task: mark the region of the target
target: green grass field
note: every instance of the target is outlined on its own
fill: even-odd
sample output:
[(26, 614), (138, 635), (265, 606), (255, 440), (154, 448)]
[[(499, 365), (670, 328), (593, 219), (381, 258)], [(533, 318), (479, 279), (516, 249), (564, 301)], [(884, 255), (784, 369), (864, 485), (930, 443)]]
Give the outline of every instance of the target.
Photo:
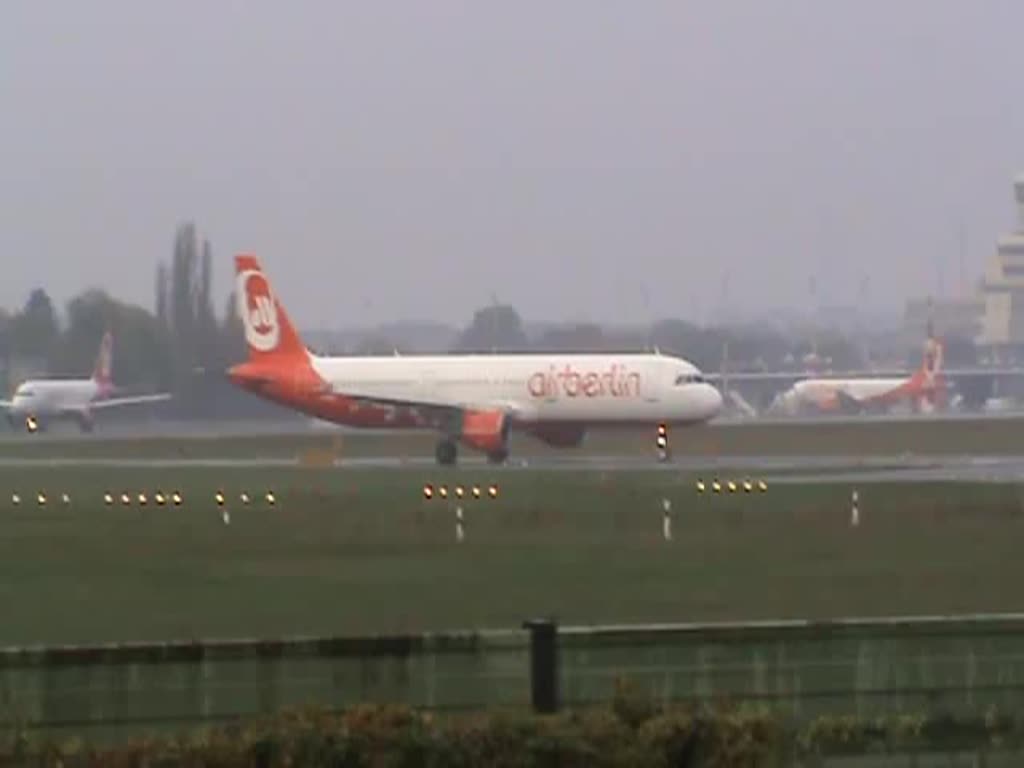
[[(1024, 495), (1015, 485), (860, 485), (862, 524), (849, 527), (849, 485), (771, 485), (766, 493), (698, 495), (689, 476), (673, 473), (394, 472), (303, 469), (68, 470), (0, 468), (0, 644), (41, 644), (518, 626), (525, 617), (551, 613), (564, 622), (682, 621), (1015, 610), (1024, 608), (1018, 585), (1024, 575), (1020, 546), (1024, 536)], [(500, 482), (498, 499), (465, 500), (465, 542), (456, 542), (453, 504), (422, 499), (422, 483), (445, 478), (465, 484)], [(102, 494), (158, 490), (183, 492), (182, 507), (104, 505)], [(662, 540), (661, 498), (673, 501), (674, 539)], [(277, 494), (277, 505), (239, 503), (240, 491), (262, 496), (268, 487)], [(227, 496), (231, 522), (226, 525), (213, 498), (219, 487)], [(39, 488), (50, 493), (46, 507), (35, 504)], [(13, 490), (23, 497), (18, 507), (10, 501)], [(69, 507), (59, 501), (64, 491), (72, 497)]]

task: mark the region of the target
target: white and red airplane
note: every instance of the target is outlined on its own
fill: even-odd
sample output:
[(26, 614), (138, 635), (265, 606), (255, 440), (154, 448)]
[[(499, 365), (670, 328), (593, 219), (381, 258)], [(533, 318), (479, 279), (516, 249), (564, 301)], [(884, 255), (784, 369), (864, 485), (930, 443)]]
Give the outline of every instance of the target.
[(803, 412), (824, 413), (841, 413), (882, 412), (899, 403), (907, 403), (916, 412), (930, 412), (944, 404), (947, 393), (945, 378), (942, 372), (943, 345), (930, 332), (925, 345), (921, 366), (911, 376), (903, 378), (830, 378), (814, 377), (801, 380), (779, 395), (769, 410), (795, 414)]
[(509, 429), (522, 430), (551, 445), (561, 447), (579, 446), (587, 427), (621, 425), (685, 425), (705, 422), (721, 412), (722, 397), (694, 365), (683, 359), (658, 354), (553, 354), (319, 357), (304, 345), (254, 255), (236, 255), (237, 305), (249, 350), (248, 360), (229, 369), (228, 376), (241, 389), (323, 420), (361, 428), (432, 429), (440, 433), (435, 455), (439, 464), (455, 464), (459, 443), (483, 453), (495, 464), (507, 459)]
[(93, 431), (95, 411), (121, 406), (165, 401), (171, 398), (170, 393), (164, 393), (126, 397), (113, 397), (119, 390), (111, 380), (113, 335), (108, 331), (103, 335), (92, 375), (87, 379), (33, 379), (25, 381), (16, 388), (10, 401), (0, 400), (0, 409), (5, 411), (12, 428), (16, 428), (20, 421), (31, 434), (46, 427), (48, 422), (68, 418), (76, 420), (83, 432)]

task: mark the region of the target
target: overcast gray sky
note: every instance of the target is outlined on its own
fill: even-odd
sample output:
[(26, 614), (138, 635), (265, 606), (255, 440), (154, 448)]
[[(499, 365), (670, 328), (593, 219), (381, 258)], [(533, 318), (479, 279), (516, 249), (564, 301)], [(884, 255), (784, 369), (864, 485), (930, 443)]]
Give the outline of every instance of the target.
[(808, 304), (808, 275), (815, 271), (821, 302), (856, 302), (863, 277), (872, 308), (896, 309), (907, 294), (957, 288), (959, 225), (966, 226), (968, 278), (976, 279), (996, 237), (1015, 225), (1010, 182), (1024, 167), (1024, 102), (1021, 98), (1024, 6), (1019, 0), (737, 0), (614, 2), (559, 0), (393, 2), (190, 0), (156, 3), (121, 0), (51, 3), (5, 0), (0, 28), (0, 255), (0, 306), (21, 305), (32, 286), (44, 284), (61, 304), (88, 283), (151, 307), (154, 264), (168, 256), (176, 223), (191, 217), (215, 245), (217, 293), (229, 291), (232, 253), (243, 248), (260, 254), (280, 296), (300, 325), (336, 326), (411, 317), (463, 322), (494, 293), (531, 319), (691, 317), (720, 312), (726, 271), (729, 303), (748, 312)]

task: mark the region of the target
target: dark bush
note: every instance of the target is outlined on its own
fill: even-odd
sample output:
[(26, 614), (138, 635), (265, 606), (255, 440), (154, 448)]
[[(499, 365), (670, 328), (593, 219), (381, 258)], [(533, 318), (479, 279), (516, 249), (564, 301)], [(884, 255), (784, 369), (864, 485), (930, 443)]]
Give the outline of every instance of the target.
[(19, 733), (3, 743), (0, 765), (76, 766), (197, 766), (223, 768), (300, 766), (342, 768), (458, 768), (485, 765), (500, 768), (568, 767), (607, 768), (642, 765), (651, 768), (815, 765), (815, 758), (823, 755), (1021, 748), (1021, 725), (1012, 718), (992, 712), (970, 718), (946, 716), (897, 716), (889, 718), (824, 717), (800, 728), (771, 713), (732, 708), (706, 709), (660, 708), (623, 687), (611, 706), (547, 716), (508, 712), (440, 715), (394, 706), (360, 706), (337, 713), (315, 710), (283, 713), (278, 716), (201, 731), (175, 738), (143, 739), (111, 746), (91, 745), (81, 740), (59, 744), (32, 740)]

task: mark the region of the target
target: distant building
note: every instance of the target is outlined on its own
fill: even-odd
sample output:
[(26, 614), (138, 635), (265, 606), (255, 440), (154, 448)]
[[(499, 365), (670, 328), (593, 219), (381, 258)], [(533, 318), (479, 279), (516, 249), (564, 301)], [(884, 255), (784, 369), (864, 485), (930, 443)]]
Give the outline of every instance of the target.
[(985, 321), (986, 303), (982, 294), (960, 298), (918, 298), (909, 300), (905, 306), (902, 328), (901, 343), (909, 347), (915, 347), (921, 344), (926, 337), (930, 321), (935, 334), (940, 337), (964, 339), (975, 341), (983, 331)]
[(980, 287), (980, 292), (985, 304), (984, 323), (976, 342), (999, 357), (1017, 358), (1024, 349), (1024, 174), (1015, 179), (1014, 189), (1018, 215), (1018, 224), (1014, 232), (998, 239), (995, 253), (987, 265)]

